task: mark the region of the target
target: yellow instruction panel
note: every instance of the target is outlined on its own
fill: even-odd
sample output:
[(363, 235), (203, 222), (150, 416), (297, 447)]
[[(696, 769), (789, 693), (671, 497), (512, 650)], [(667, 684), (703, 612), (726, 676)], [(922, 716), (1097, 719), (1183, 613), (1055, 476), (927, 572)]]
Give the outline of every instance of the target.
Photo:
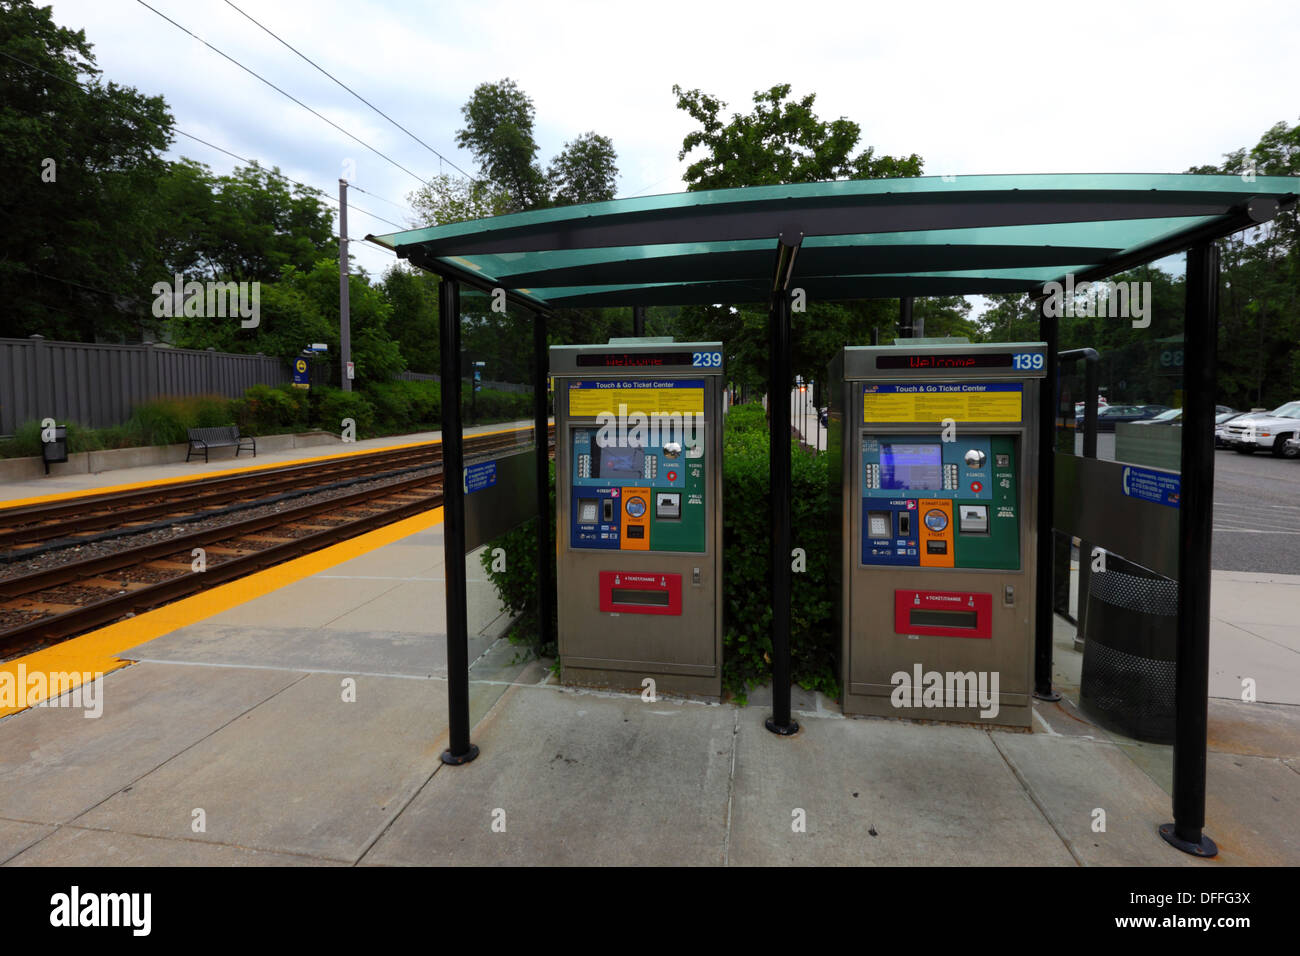
[(619, 415), (644, 414), (704, 414), (704, 382), (701, 378), (680, 380), (587, 380), (570, 382), (568, 390), (568, 416), (573, 417), (593, 417), (603, 414)]
[(1019, 383), (966, 383), (870, 384), (864, 386), (863, 423), (899, 422), (940, 422), (948, 418), (958, 422), (1021, 422), (1023, 385)]

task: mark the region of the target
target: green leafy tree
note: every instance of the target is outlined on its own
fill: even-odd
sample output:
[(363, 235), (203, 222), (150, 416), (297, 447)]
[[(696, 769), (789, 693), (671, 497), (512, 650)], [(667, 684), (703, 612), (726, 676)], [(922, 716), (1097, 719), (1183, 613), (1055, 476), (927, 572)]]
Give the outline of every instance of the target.
[[(220, 351), (258, 352), (291, 360), (312, 342), (325, 342), (335, 365), (339, 354), (339, 274), (337, 261), (325, 257), (306, 270), (291, 265), (283, 267), (279, 281), (261, 286), (259, 326), (244, 330), (237, 319), (183, 317), (172, 321), (177, 345), (193, 348), (215, 348)], [(392, 308), (380, 288), (371, 285), (364, 273), (349, 276), (349, 290), (352, 356), (356, 366), (357, 384), (386, 381), (404, 369), (404, 362), (400, 347), (393, 339), (387, 327)]]
[[(876, 155), (871, 147), (859, 149), (861, 126), (845, 117), (825, 122), (814, 113), (815, 93), (793, 101), (789, 83), (754, 93), (754, 111), (724, 119), (725, 102), (701, 91), (672, 87), (679, 106), (700, 125), (683, 139), (679, 160), (696, 155), (683, 177), (691, 191), (842, 179), (921, 175), (923, 161), (915, 154), (901, 158)], [(815, 380), (822, 379), (831, 356), (844, 345), (869, 343), (876, 329), (884, 342), (893, 336), (898, 314), (897, 301), (866, 300), (853, 302), (810, 302), (806, 313), (794, 315), (792, 325), (792, 363), (794, 374)], [(677, 322), (681, 337), (724, 342), (729, 378), (744, 389), (766, 389), (768, 377), (767, 307), (765, 303), (683, 308)], [(946, 323), (957, 307), (949, 303), (935, 310), (935, 324)]]
[(420, 228), (479, 219), (511, 212), (511, 201), (507, 193), (487, 180), (474, 180), (441, 172), (423, 186), (407, 195), (407, 200), (416, 214), (413, 228)]
[[(1219, 335), (1219, 401), (1239, 408), (1274, 407), (1300, 394), (1300, 262), (1300, 215), (1294, 206), (1263, 225), (1220, 240), (1222, 275)], [(1257, 145), (1228, 153), (1223, 164), (1195, 167), (1190, 172), (1237, 175), (1247, 179), (1259, 175), (1300, 176), (1300, 126), (1279, 122), (1263, 133)]]
[(162, 97), (149, 97), (132, 88), (103, 81), (85, 34), (54, 24), (49, 7), (39, 8), (27, 0), (5, 0), (0, 11), (0, 105), (0, 224), (0, 298), (5, 304), (0, 334), (19, 336), (41, 333), (48, 337), (84, 340), (119, 339), (136, 334), (149, 311), (151, 274), (159, 264), (150, 217), (153, 196), (167, 168), (159, 153), (169, 145), (171, 116)]
[(387, 329), (400, 348), (410, 371), (437, 375), (440, 371), (438, 292), (438, 278), (431, 273), (404, 267), (396, 262), (384, 275), (381, 287), (383, 295), (390, 308)]
[(476, 87), (470, 99), (461, 109), (466, 126), (457, 132), (457, 144), (471, 152), (487, 178), (504, 190), (508, 198), (509, 211), (520, 211), (547, 204), (546, 181), (536, 158), (539, 147), (534, 138), (535, 107), (525, 92), (512, 80), (507, 78), (496, 83), (483, 83)]
[(750, 114), (734, 114), (726, 124), (720, 117), (726, 103), (697, 89), (684, 92), (677, 84), (672, 88), (679, 107), (699, 123), (701, 128), (686, 135), (678, 159), (683, 160), (695, 150), (703, 148), (705, 154), (691, 163), (683, 177), (691, 190), (853, 179), (920, 176), (923, 162), (915, 153), (905, 157), (875, 156), (872, 146), (854, 153), (861, 136), (860, 125), (844, 117), (825, 122), (814, 113), (815, 93), (790, 101), (791, 84), (780, 84), (753, 94), (754, 108)]
[(547, 175), (551, 204), (561, 206), (611, 200), (615, 197), (617, 178), (616, 152), (611, 140), (594, 132), (588, 132), (566, 144), (563, 150), (551, 161)]

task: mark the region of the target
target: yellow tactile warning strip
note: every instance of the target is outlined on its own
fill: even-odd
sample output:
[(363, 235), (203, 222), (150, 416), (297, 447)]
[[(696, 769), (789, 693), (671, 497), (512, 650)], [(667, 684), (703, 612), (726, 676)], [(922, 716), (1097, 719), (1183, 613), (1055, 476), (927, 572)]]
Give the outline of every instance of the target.
[[(0, 511), (11, 508), (62, 500), (108, 494), (125, 491), (189, 482), (211, 478), (229, 477), (259, 471), (327, 461), (368, 454), (373, 454), (441, 443), (441, 438), (430, 440), (332, 453), (315, 457), (309, 457), (221, 471), (213, 471), (98, 488), (76, 490), (18, 499), (0, 501)], [(504, 429), (488, 432), (477, 432), (464, 437), (473, 438), (504, 434), (520, 430), (532, 430), (527, 426), (513, 429)]]
[(116, 656), (125, 650), (211, 616), (396, 541), (442, 523), (444, 510), (439, 507), (226, 584), (0, 665), (0, 719), (46, 700), (52, 684), (60, 693), (78, 688), (86, 675), (105, 674), (133, 663)]

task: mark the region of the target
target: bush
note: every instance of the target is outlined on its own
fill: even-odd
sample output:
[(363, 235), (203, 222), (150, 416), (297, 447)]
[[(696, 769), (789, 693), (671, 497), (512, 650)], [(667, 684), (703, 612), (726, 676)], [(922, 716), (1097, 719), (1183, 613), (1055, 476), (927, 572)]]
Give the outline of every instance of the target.
[(287, 430), (297, 431), (307, 427), (309, 415), (309, 400), (306, 390), (287, 385), (274, 387), (258, 384), (246, 390), (243, 398), (232, 403), (235, 420), (244, 434), (265, 435)]
[[(489, 543), (480, 554), (480, 561), (488, 578), (494, 585), (500, 598), (508, 613), (518, 616), (508, 633), (511, 643), (528, 647), (540, 656), (556, 656), (557, 650), (554, 640), (542, 644), (536, 604), (537, 572), (537, 518), (532, 518)], [(553, 536), (555, 525), (555, 466), (552, 460), (549, 471), (550, 507), (549, 528)], [(502, 548), (505, 552), (505, 570), (494, 570), (494, 548)], [(550, 634), (556, 634), (556, 606), (552, 600)], [(556, 581), (555, 548), (550, 548), (552, 582)]]
[[(753, 596), (772, 594), (769, 560), (771, 540), (769, 438), (765, 413), (760, 404), (736, 406), (728, 413), (724, 435), (724, 687), (743, 701), (749, 687), (771, 681), (771, 602), (755, 601)], [(807, 571), (793, 575), (791, 594), (791, 678), (803, 688), (839, 696), (832, 597), (827, 588), (830, 569), (828, 530), (827, 455), (813, 455), (792, 442), (790, 448), (792, 471), (792, 545), (806, 552)]]
[(352, 419), (355, 424), (355, 436), (357, 440), (375, 436), (377, 417), (375, 405), (360, 392), (347, 392), (332, 388), (318, 388), (314, 386), (312, 398), (313, 411), (312, 425), (325, 431), (338, 434), (343, 430), (343, 419)]
[(164, 445), (186, 442), (189, 428), (221, 426), (234, 422), (235, 410), (231, 401), (217, 396), (199, 396), (179, 398), (162, 398), (143, 402), (135, 406), (130, 417), (123, 427), (132, 442), (141, 445)]

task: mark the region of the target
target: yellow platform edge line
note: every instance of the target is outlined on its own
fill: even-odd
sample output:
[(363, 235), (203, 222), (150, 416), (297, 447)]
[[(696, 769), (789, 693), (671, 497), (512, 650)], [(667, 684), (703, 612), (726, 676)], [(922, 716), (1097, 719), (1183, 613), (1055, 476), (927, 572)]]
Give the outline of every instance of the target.
[[(357, 456), (431, 445), (441, 444), (441, 438), (356, 450), (239, 468), (143, 481), (99, 488), (75, 490), (25, 498), (0, 501), (0, 513), (8, 509), (51, 502), (196, 481), (214, 478), (229, 477), (274, 469), (334, 460)], [(532, 431), (531, 427), (519, 427), (470, 434), (464, 437), (475, 438), (528, 430)]]
[[(439, 507), (236, 580), (0, 665), (0, 719), (39, 703), (46, 696), (35, 692), (29, 699), (25, 687), (17, 687), (20, 665), (25, 675), (43, 674), (48, 689), (51, 674), (70, 675), (64, 687), (69, 690), (80, 685), (82, 674), (106, 674), (134, 663), (117, 657), (123, 651), (187, 625), (192, 624), (443, 522), (443, 507)], [(9, 688), (16, 688), (25, 700), (9, 703)]]

